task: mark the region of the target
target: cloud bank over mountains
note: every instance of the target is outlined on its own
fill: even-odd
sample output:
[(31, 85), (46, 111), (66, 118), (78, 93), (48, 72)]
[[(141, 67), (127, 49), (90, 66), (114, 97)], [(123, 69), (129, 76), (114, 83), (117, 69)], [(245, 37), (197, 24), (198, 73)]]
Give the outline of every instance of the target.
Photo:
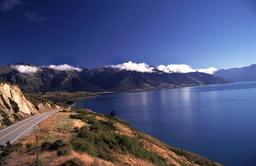
[(114, 65), (110, 65), (109, 67), (118, 69), (123, 70), (133, 71), (142, 72), (150, 72), (148, 73), (154, 72), (154, 67), (152, 67), (145, 63), (133, 63), (132, 61), (128, 61), (130, 62), (126, 62), (121, 64)]
[(121, 64), (113, 65), (108, 66), (110, 67), (122, 70), (132, 71), (143, 72), (150, 72), (148, 73), (156, 72), (156, 70), (161, 71), (167, 73), (183, 73), (196, 72), (200, 72), (209, 74), (213, 74), (218, 70), (214, 67), (205, 68), (197, 69), (191, 67), (191, 66), (184, 64), (174, 64), (164, 65), (160, 65), (156, 67), (153, 67), (145, 63), (135, 63), (131, 61), (127, 62)]
[(11, 65), (10, 67), (16, 70), (21, 73), (23, 73), (32, 74), (37, 72), (41, 70), (41, 68), (47, 68), (59, 71), (75, 71), (79, 72), (83, 70), (82, 69), (77, 67), (73, 67), (73, 66), (67, 64), (57, 65), (41, 66), (40, 67), (29, 65), (25, 65), (21, 64), (23, 65)]
[(11, 65), (10, 67), (16, 70), (21, 73), (35, 73), (41, 69), (35, 66), (25, 65)]
[[(177, 64), (161, 65), (154, 67), (149, 65), (145, 63), (135, 63), (131, 61), (130, 61), (123, 63), (114, 65), (106, 66), (106, 68), (112, 68), (121, 70), (142, 72), (149, 73), (157, 72), (172, 73), (181, 73), (200, 72), (210, 74), (214, 74), (217, 70), (217, 69), (213, 67), (205, 68), (201, 68), (197, 69), (185, 64)], [(40, 67), (29, 65), (20, 64), (18, 65), (11, 65), (10, 67), (16, 70), (21, 73), (35, 73), (39, 71), (43, 68), (47, 68), (52, 69), (58, 71), (72, 71), (81, 72), (82, 68), (72, 66), (67, 64), (56, 65), (42, 66), (38, 66)]]
[(191, 66), (184, 64), (172, 64), (168, 65), (160, 65), (156, 68), (160, 71), (162, 71), (168, 73), (183, 73), (196, 72), (200, 72), (210, 74), (215, 74), (213, 73), (217, 71), (218, 70), (214, 67), (213, 67), (198, 69), (192, 68)]
[(61, 64), (63, 65), (52, 65), (46, 66), (49, 68), (54, 70), (65, 71), (78, 71), (78, 72), (82, 71), (82, 69), (77, 67), (74, 67), (70, 65), (66, 64)]

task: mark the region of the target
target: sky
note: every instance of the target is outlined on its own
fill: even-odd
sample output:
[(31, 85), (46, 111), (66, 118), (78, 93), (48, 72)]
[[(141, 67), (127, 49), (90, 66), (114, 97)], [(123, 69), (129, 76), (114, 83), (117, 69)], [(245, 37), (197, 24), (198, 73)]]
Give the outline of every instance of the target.
[(23, 62), (38, 65), (63, 64), (69, 64), (77, 66), (95, 67), (121, 63), (131, 61), (141, 63), (146, 63), (152, 65), (187, 64), (196, 68), (202, 68), (211, 67), (221, 68), (238, 67), (256, 63), (256, 0), (0, 0), (0, 64), (9, 64), (19, 62)]

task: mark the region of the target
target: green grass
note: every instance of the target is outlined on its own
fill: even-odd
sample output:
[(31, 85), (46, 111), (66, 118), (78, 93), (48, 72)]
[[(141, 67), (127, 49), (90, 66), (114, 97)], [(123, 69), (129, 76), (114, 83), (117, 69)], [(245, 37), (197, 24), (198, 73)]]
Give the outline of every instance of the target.
[(177, 154), (177, 155), (186, 157), (189, 161), (193, 161), (195, 163), (199, 165), (207, 166), (211, 166), (215, 165), (213, 161), (210, 161), (210, 160), (206, 158), (190, 152), (185, 151), (181, 149), (174, 148), (170, 148), (170, 150), (171, 150)]
[(74, 150), (81, 152), (85, 152), (95, 157), (114, 162), (117, 161), (115, 154), (119, 154), (130, 155), (134, 156), (138, 158), (146, 160), (156, 165), (168, 165), (166, 160), (156, 154), (146, 150), (140, 142), (138, 138), (125, 136), (114, 133), (115, 128), (113, 123), (116, 123), (115, 119), (105, 117), (107, 121), (102, 121), (96, 120), (92, 113), (87, 112), (79, 110), (78, 109), (78, 113), (70, 116), (71, 118), (80, 119), (85, 122), (89, 124), (89, 127), (83, 127), (79, 129), (77, 133), (77, 137), (72, 139), (71, 144)]

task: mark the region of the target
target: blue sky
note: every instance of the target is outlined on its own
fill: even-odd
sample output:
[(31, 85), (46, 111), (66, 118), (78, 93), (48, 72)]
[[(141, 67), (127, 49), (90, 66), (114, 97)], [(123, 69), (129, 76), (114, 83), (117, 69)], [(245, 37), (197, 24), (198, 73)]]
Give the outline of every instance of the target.
[(24, 62), (38, 65), (57, 64), (67, 63), (73, 65), (78, 65), (90, 67), (121, 63), (131, 60), (137, 62), (144, 62), (151, 65), (170, 64), (188, 64), (196, 68), (212, 66), (219, 68), (224, 68), (248, 65), (256, 62), (256, 1), (252, 0), (89, 0), (15, 0), (0, 0), (0, 46), (1, 64), (5, 64), (17, 62)]

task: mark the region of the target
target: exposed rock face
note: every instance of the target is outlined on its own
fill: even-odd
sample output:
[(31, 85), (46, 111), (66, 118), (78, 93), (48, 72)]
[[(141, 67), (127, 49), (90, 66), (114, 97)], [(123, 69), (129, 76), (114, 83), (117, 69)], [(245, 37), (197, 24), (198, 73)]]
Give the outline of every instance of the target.
[(33, 115), (37, 113), (38, 113), (37, 110), (33, 104), (28, 100), (26, 98), (18, 86), (9, 84), (7, 83), (0, 83), (0, 127), (4, 125), (9, 125), (20, 119), (24, 118), (24, 117)]

